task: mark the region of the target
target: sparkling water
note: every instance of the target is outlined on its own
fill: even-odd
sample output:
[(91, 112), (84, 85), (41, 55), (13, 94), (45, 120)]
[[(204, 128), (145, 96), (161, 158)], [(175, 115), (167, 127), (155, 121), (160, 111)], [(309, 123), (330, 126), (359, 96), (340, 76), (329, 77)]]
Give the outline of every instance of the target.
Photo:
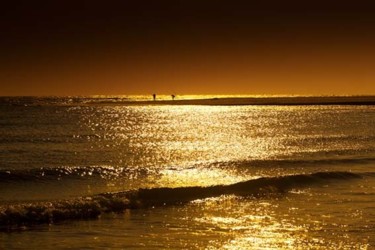
[[(126, 105), (127, 100), (146, 100), (151, 97), (78, 97), (56, 98), (13, 97), (0, 100), (0, 248), (82, 248), (215, 249), (368, 249), (375, 245), (375, 106), (318, 105), (298, 106), (275, 106)], [(110, 105), (109, 102), (120, 102), (124, 105)]]

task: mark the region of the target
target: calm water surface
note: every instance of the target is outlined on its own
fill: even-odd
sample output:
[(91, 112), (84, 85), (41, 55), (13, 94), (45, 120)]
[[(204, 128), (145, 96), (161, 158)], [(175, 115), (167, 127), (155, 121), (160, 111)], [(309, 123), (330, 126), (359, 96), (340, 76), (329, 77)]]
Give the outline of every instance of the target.
[[(371, 106), (133, 106), (85, 105), (70, 100), (68, 105), (57, 105), (68, 99), (52, 98), (37, 105), (31, 101), (3, 101), (0, 107), (0, 220), (4, 224), (0, 233), (0, 248), (97, 248), (244, 249), (371, 249), (375, 244), (375, 108)], [(127, 191), (140, 189), (151, 194), (142, 198), (142, 204), (136, 207), (129, 206), (119, 211), (101, 211), (99, 218), (82, 220), (75, 216), (58, 222), (33, 225), (26, 220), (42, 209), (44, 214), (53, 209), (64, 211), (78, 199), (86, 207), (92, 206), (97, 196), (106, 193), (108, 200), (131, 199)], [(157, 189), (185, 187), (178, 195), (171, 189)]]

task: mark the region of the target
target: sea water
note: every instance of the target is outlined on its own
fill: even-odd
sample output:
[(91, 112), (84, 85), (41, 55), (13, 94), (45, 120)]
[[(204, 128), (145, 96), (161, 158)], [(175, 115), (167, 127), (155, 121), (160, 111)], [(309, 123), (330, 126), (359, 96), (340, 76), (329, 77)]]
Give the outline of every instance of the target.
[(328, 106), (220, 106), (126, 105), (127, 97), (78, 97), (60, 98), (13, 97), (0, 100), (0, 249), (110, 248), (177, 249), (372, 249), (375, 243), (375, 106)]

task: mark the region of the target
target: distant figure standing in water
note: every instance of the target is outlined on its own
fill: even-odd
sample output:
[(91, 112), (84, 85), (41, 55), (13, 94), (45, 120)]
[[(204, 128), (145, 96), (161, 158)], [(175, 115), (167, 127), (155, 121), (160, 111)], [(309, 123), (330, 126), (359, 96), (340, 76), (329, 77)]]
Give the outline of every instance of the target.
[(175, 95), (173, 94), (171, 96), (173, 101), (175, 99)]
[(155, 102), (156, 98), (156, 94), (151, 95), (153, 96), (153, 99)]

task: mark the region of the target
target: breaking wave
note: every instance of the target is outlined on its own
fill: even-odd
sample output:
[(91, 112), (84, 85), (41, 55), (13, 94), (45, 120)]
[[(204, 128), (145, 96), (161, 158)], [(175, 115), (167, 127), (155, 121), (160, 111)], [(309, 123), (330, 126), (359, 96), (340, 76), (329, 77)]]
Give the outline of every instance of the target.
[(97, 218), (104, 213), (120, 213), (128, 209), (145, 208), (153, 206), (174, 205), (183, 204), (195, 200), (224, 195), (232, 195), (256, 197), (266, 197), (273, 194), (279, 194), (284, 193), (292, 189), (326, 182), (332, 180), (349, 180), (363, 177), (364, 175), (348, 172), (319, 172), (311, 174), (305, 174), (274, 177), (266, 177), (237, 183), (229, 185), (220, 185), (204, 187), (155, 188), (113, 193), (107, 193), (68, 200), (52, 201), (0, 206), (0, 230), (4, 231), (20, 229), (39, 224), (48, 224), (68, 220), (92, 219)]
[[(114, 166), (101, 165), (99, 166), (74, 166), (46, 167), (30, 169), (12, 170), (0, 169), (0, 183), (13, 182), (18, 182), (31, 181), (35, 182), (42, 181), (52, 181), (64, 179), (82, 179), (99, 178), (107, 180), (111, 180), (124, 177), (131, 175), (144, 176), (158, 173), (157, 169), (137, 168), (133, 168)], [(215, 167), (224, 168), (252, 168), (256, 167), (265, 168), (263, 167), (272, 168), (279, 167), (284, 168), (303, 167), (325, 165), (340, 165), (366, 164), (375, 162), (375, 158), (367, 157), (369, 158), (353, 158), (331, 159), (306, 159), (302, 160), (286, 159), (257, 160), (225, 162), (216, 162), (208, 164), (207, 168)], [(200, 166), (191, 166), (192, 169)], [(170, 167), (171, 171), (176, 168)]]

